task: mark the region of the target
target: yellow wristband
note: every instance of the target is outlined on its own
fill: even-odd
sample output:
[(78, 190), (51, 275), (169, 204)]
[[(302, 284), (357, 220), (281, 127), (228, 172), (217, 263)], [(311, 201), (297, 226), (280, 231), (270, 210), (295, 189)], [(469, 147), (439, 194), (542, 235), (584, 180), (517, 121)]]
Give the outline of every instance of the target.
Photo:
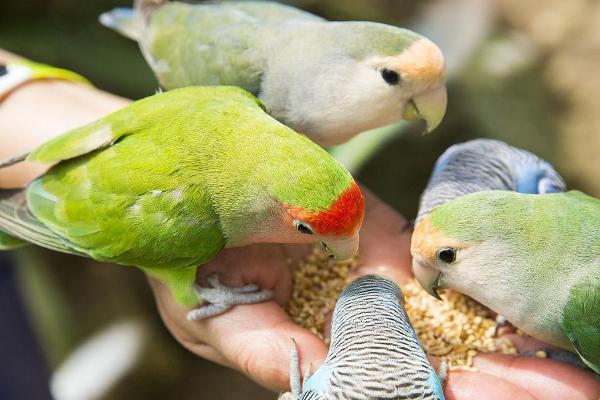
[(25, 60), (20, 60), (0, 65), (0, 101), (13, 90), (25, 83), (30, 81), (46, 79), (55, 79), (64, 80), (85, 85), (92, 86), (91, 82), (82, 76), (71, 71)]

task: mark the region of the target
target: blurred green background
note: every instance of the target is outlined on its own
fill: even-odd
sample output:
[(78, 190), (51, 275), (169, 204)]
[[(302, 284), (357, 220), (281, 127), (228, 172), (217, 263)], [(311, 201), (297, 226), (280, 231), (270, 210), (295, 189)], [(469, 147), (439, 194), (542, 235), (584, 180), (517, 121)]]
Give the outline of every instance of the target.
[[(477, 137), (497, 138), (530, 150), (554, 163), (572, 187), (600, 196), (600, 184), (595, 172), (600, 170), (599, 144), (600, 111), (600, 23), (600, 2), (592, 0), (382, 0), (319, 0), (287, 1), (333, 20), (373, 20), (413, 28), (437, 41), (446, 53), (450, 70), (448, 115), (433, 135), (421, 136), (419, 127), (404, 129), (369, 160), (358, 172), (358, 178), (405, 216), (414, 217), (419, 198), (436, 158), (451, 144)], [(51, 369), (56, 370), (87, 340), (116, 323), (127, 323), (135, 343), (135, 364), (108, 390), (88, 399), (274, 399), (274, 395), (250, 382), (241, 375), (197, 358), (180, 347), (162, 326), (144, 277), (134, 270), (51, 253), (36, 248), (11, 253), (18, 266), (19, 279), (32, 321)], [(131, 98), (140, 98), (153, 93), (157, 86), (136, 45), (103, 27), (96, 20), (100, 13), (117, 6), (130, 6), (130, 1), (102, 0), (22, 0), (0, 2), (0, 47), (31, 59), (74, 70), (85, 76), (101, 89)]]

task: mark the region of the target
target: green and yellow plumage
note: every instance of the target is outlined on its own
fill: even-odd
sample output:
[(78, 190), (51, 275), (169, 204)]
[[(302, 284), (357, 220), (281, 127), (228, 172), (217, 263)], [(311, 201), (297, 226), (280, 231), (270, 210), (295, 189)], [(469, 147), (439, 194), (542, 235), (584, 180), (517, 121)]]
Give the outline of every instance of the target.
[[(416, 275), (419, 280), (438, 287), (456, 289), (476, 299), (502, 315), (522, 330), (543, 341), (570, 350), (575, 350), (590, 367), (600, 374), (600, 200), (576, 191), (542, 195), (528, 195), (505, 191), (485, 191), (460, 197), (437, 208), (417, 227), (413, 245)], [(446, 264), (438, 258), (439, 250), (452, 249), (456, 252), (456, 260)]]
[[(295, 228), (284, 225), (287, 206), (318, 213), (329, 208), (353, 183), (351, 175), (323, 150), (301, 135), (279, 123), (264, 112), (256, 98), (241, 89), (232, 87), (189, 87), (146, 98), (95, 122), (56, 138), (32, 152), (26, 160), (57, 165), (26, 188), (26, 205), (33, 217), (25, 232), (41, 229), (53, 244), (45, 247), (86, 255), (98, 260), (136, 266), (169, 283), (178, 301), (188, 306), (198, 302), (192, 290), (197, 266), (209, 260), (224, 248), (262, 241), (276, 241), (282, 230), (290, 237)], [(9, 232), (20, 238), (32, 239), (17, 229)], [(0, 203), (0, 228), (11, 227), (2, 218), (2, 207)]]
[[(179, 87), (201, 82), (211, 84), (235, 84), (258, 94), (264, 72), (272, 52), (289, 53), (289, 62), (301, 62), (301, 58), (325, 59), (327, 51), (335, 45), (344, 56), (360, 59), (375, 55), (382, 56), (396, 56), (422, 37), (416, 33), (400, 28), (369, 22), (353, 22), (331, 23), (319, 17), (283, 4), (260, 1), (228, 1), (216, 4), (193, 5), (177, 2), (167, 2), (153, 13), (140, 40), (149, 60), (162, 85), (167, 88)], [(290, 70), (296, 69), (296, 65), (289, 65)], [(221, 57), (215, 57), (216, 49)]]
[[(446, 108), (446, 91), (444, 85), (444, 61), (441, 51), (431, 41), (412, 31), (379, 23), (359, 21), (331, 22), (288, 5), (265, 1), (230, 1), (190, 3), (161, 0), (136, 0), (134, 9), (119, 8), (101, 15), (100, 22), (138, 41), (145, 57), (163, 88), (169, 89), (194, 85), (232, 85), (244, 88), (260, 98), (269, 114), (289, 126), (310, 136), (313, 141), (325, 146), (343, 143), (358, 133), (405, 119), (425, 119), (430, 131), (440, 123)], [(394, 79), (384, 78), (386, 73), (393, 74)]]

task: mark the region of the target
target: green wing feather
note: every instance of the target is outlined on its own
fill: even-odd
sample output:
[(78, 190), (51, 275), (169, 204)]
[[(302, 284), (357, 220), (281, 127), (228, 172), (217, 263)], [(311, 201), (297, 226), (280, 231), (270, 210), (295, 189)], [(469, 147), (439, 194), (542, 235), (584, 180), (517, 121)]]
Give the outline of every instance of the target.
[(72, 247), (96, 259), (147, 268), (182, 268), (201, 264), (210, 258), (224, 246), (224, 239), (206, 187), (196, 169), (181, 164), (189, 162), (190, 149), (204, 147), (199, 135), (190, 133), (188, 129), (202, 122), (187, 118), (184, 123), (178, 116), (191, 110), (194, 103), (187, 95), (198, 95), (194, 90), (183, 89), (183, 93), (161, 94), (139, 101), (105, 118), (59, 137), (32, 152), (27, 159), (47, 163), (60, 163), (27, 188), (27, 203), (33, 214), (48, 228), (67, 240)]
[(72, 254), (81, 254), (69, 246), (66, 240), (52, 231), (31, 214), (26, 202), (24, 190), (2, 190), (0, 193), (0, 228), (2, 231), (0, 235), (0, 249), (8, 249), (23, 246), (26, 242), (35, 244), (55, 251)]
[(23, 241), (7, 234), (1, 231), (0, 232), (0, 250), (10, 250), (22, 247), (27, 245), (28, 243), (25, 241)]
[(564, 311), (563, 327), (570, 341), (584, 362), (597, 373), (600, 374), (600, 313), (598, 312), (600, 305), (600, 279), (593, 282), (580, 284), (571, 289), (569, 300)]
[[(0, 230), (24, 240), (43, 245), (51, 240), (57, 250), (83, 254), (98, 260), (139, 267), (169, 284), (180, 304), (191, 305), (197, 302), (192, 290), (196, 268), (211, 258), (227, 245), (236, 245), (234, 237), (241, 242), (249, 238), (244, 236), (272, 214), (272, 200), (312, 211), (327, 210), (352, 181), (350, 174), (322, 149), (264, 113), (258, 100), (246, 91), (232, 87), (190, 87), (170, 91), (141, 100), (96, 122), (67, 133), (33, 151), (27, 160), (56, 164), (45, 174), (26, 188), (26, 201), (0, 201), (7, 211), (0, 215)], [(20, 215), (15, 221), (11, 215)]]
[[(207, 99), (194, 90), (183, 89), (183, 93), (161, 94), (137, 102), (100, 120), (62, 135), (33, 151), (26, 159), (44, 163), (58, 163), (43, 176), (28, 186), (25, 200), (23, 193), (6, 195), (0, 202), (0, 229), (26, 241), (58, 251), (86, 255), (98, 260), (136, 266), (168, 283), (178, 301), (185, 305), (198, 304), (192, 289), (197, 265), (204, 263), (224, 247), (225, 241), (207, 189), (201, 178), (188, 175), (202, 175), (202, 171), (190, 167), (192, 158), (199, 156), (189, 150), (204, 147), (196, 140), (201, 137), (188, 131), (203, 124), (201, 119), (180, 119), (179, 116), (202, 108), (202, 104), (192, 99)], [(238, 89), (230, 89), (234, 104), (242, 98), (257, 108), (257, 100)]]
[[(114, 113), (109, 116), (68, 132), (55, 138), (36, 149), (27, 156), (27, 160), (47, 164), (54, 163), (75, 158), (110, 146), (122, 137), (138, 132), (144, 128), (148, 123), (143, 117), (143, 100)], [(142, 112), (142, 119), (136, 118), (136, 114)]]
[(211, 85), (236, 85), (257, 95), (265, 65), (267, 52), (274, 51), (265, 45), (273, 35), (277, 35), (281, 30), (269, 29), (269, 25), (281, 25), (291, 20), (312, 21), (320, 21), (320, 18), (292, 7), (270, 2), (241, 2), (237, 1), (214, 4), (186, 4), (179, 2), (169, 2), (154, 11), (143, 29), (140, 42), (143, 52), (163, 87), (168, 88), (182, 87), (196, 84)]

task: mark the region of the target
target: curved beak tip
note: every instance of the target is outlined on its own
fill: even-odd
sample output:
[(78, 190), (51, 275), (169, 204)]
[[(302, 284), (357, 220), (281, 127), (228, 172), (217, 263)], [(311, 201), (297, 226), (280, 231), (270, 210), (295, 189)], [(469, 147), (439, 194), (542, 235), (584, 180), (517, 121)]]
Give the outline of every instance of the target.
[(440, 296), (438, 287), (437, 286), (437, 280), (433, 282), (421, 282), (421, 281), (417, 279), (421, 285), (424, 290), (433, 297), (439, 300), (443, 301), (443, 298)]
[(439, 291), (437, 287), (438, 286), (433, 286), (435, 287), (430, 288), (429, 292), (432, 296), (441, 301), (444, 301), (444, 299), (440, 296)]
[(428, 294), (437, 299), (437, 300), (444, 301), (444, 299), (440, 296), (439, 289), (437, 285), (437, 279), (433, 284), (425, 285), (421, 285)]
[[(447, 91), (446, 86), (443, 84), (416, 96), (410, 102), (404, 114), (412, 119), (420, 119), (425, 121), (426, 125), (425, 133), (429, 133), (437, 128), (442, 121), (445, 115), (447, 107)], [(414, 111), (410, 109), (414, 107)]]
[(413, 271), (416, 279), (424, 290), (432, 296), (439, 300), (444, 301), (444, 300), (440, 295), (439, 290), (440, 280), (442, 276), (440, 272), (427, 267), (422, 266), (419, 262), (413, 259)]
[(323, 243), (323, 248), (330, 253), (330, 258), (334, 259), (337, 261), (345, 261), (355, 256), (358, 250), (359, 242), (359, 235), (357, 234), (350, 238), (327, 243)]

